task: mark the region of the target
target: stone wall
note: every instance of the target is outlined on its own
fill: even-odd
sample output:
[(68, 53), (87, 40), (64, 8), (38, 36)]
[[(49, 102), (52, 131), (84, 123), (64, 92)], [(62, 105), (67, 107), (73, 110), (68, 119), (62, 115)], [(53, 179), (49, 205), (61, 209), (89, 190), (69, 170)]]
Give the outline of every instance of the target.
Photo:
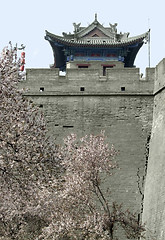
[[(146, 79), (140, 78), (139, 69), (131, 68), (107, 69), (106, 76), (102, 76), (99, 69), (68, 69), (65, 76), (59, 76), (58, 70), (54, 69), (27, 69), (27, 78), (19, 85), (25, 88), (29, 88), (25, 96), (32, 99), (44, 112), (48, 125), (49, 132), (52, 138), (55, 138), (56, 143), (62, 143), (62, 139), (70, 133), (75, 133), (80, 137), (86, 134), (99, 134), (101, 130), (105, 130), (105, 134), (110, 144), (114, 144), (119, 153), (116, 159), (120, 169), (113, 175), (107, 183), (111, 188), (110, 199), (122, 203), (125, 209), (129, 209), (137, 212), (137, 218), (141, 219), (141, 214), (143, 210), (143, 200), (144, 196), (143, 189), (147, 166), (147, 143), (151, 131), (153, 102), (153, 89), (154, 73), (155, 69), (146, 69)], [(120, 240), (124, 240), (125, 238), (120, 236)]]
[(143, 222), (146, 223), (147, 231), (147, 239), (161, 240), (165, 240), (165, 177), (164, 179), (165, 171), (165, 103), (165, 58), (156, 66), (155, 79), (155, 86), (154, 93), (155, 91), (154, 108), (153, 121), (151, 138), (149, 159), (148, 166), (146, 182), (145, 187), (144, 210), (143, 218)]
[[(59, 76), (59, 71), (56, 69), (27, 69), (27, 77), (26, 82), (22, 82), (22, 86), (29, 88), (29, 94), (37, 95), (52, 94), (76, 94), (80, 94), (81, 90), (80, 88), (84, 86), (84, 90), (83, 94), (93, 94), (98, 93), (102, 94), (109, 93), (107, 94), (113, 93), (120, 94), (118, 93), (131, 94), (135, 93), (138, 94), (152, 94), (153, 90), (154, 78), (154, 69), (150, 68), (146, 69), (146, 78), (140, 78), (139, 69), (135, 68), (112, 68), (107, 70), (106, 76), (102, 76), (100, 73), (100, 69), (68, 69), (66, 75), (67, 76)], [(40, 93), (40, 88), (44, 88), (44, 92)], [(124, 91), (120, 88), (125, 88)]]

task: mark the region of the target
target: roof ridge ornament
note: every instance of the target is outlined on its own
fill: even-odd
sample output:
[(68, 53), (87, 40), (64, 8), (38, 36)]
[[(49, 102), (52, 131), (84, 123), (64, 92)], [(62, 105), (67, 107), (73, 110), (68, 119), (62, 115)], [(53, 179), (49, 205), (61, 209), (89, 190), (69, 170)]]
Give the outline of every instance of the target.
[(98, 23), (97, 17), (97, 13), (95, 13), (95, 17), (94, 24), (97, 25)]
[(115, 23), (113, 24), (109, 23), (110, 27), (110, 31), (113, 33), (117, 33), (117, 25), (119, 24)]
[(76, 24), (75, 22), (73, 23), (74, 29), (74, 33), (78, 33), (80, 31), (80, 27), (81, 23)]
[(97, 21), (97, 13), (95, 13), (95, 21)]

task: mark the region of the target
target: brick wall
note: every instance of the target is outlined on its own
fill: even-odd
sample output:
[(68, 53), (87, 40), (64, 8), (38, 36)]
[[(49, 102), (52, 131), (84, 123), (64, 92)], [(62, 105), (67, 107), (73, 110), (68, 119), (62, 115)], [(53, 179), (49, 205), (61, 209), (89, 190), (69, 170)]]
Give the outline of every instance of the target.
[(156, 67), (155, 91), (154, 108), (153, 120), (151, 140), (150, 147), (150, 151), (145, 189), (144, 207), (143, 222), (146, 223), (147, 231), (147, 239), (161, 240), (165, 240), (165, 179), (164, 177), (165, 173), (165, 115), (165, 92), (164, 88), (165, 84), (165, 58)]
[[(65, 77), (60, 77), (57, 69), (27, 69), (27, 79), (19, 85), (22, 87), (28, 87), (29, 91), (25, 95), (30, 98), (44, 111), (48, 126), (49, 132), (52, 138), (55, 138), (56, 143), (62, 143), (62, 139), (70, 133), (75, 133), (80, 137), (86, 134), (99, 134), (101, 130), (105, 130), (105, 134), (109, 143), (114, 145), (119, 152), (116, 160), (120, 168), (107, 182), (111, 189), (110, 199), (117, 202), (122, 203), (125, 209), (129, 208), (130, 210), (137, 211), (137, 219), (140, 216), (143, 209), (143, 194), (144, 180), (146, 172), (146, 143), (151, 130), (153, 101), (153, 91), (154, 69), (147, 69), (146, 79), (140, 79), (139, 69), (131, 68), (107, 69), (107, 75), (102, 77), (100, 69), (68, 69)], [(120, 240), (124, 240), (126, 238), (120, 236)], [(40, 88), (45, 89), (40, 92)]]

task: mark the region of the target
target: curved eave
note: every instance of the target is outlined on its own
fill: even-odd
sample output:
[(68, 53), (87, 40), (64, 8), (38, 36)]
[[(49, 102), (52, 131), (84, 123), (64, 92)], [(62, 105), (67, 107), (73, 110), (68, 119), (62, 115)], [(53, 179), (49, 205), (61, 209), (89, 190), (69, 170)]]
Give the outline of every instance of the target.
[(89, 43), (83, 40), (74, 40), (66, 39), (60, 36), (55, 35), (46, 31), (46, 36), (45, 38), (46, 40), (56, 42), (56, 43), (64, 46), (75, 47), (81, 47), (87, 48), (85, 47), (99, 48), (113, 48), (124, 47), (132, 45), (139, 43), (141, 43), (145, 40), (143, 39), (147, 39), (148, 33), (148, 32), (141, 35), (134, 37), (126, 39), (128, 40), (123, 40), (119, 42), (113, 41), (115, 42), (108, 41), (110, 42), (106, 41), (105, 42), (104, 44), (100, 39), (100, 41), (95, 39), (90, 41)]
[(134, 62), (137, 54), (141, 47), (142, 47), (143, 43), (142, 41), (141, 43), (139, 43), (136, 47), (130, 48), (129, 47), (129, 51), (127, 55), (124, 60), (125, 65), (123, 66), (128, 67), (132, 67), (134, 66)]

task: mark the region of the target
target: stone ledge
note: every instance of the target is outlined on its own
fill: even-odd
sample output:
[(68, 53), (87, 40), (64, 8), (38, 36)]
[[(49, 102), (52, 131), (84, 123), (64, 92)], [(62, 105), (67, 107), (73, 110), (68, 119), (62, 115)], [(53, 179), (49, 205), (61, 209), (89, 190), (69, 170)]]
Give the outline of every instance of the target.
[(23, 94), (23, 96), (46, 96), (44, 97), (49, 96), (154, 96), (154, 94), (152, 93), (130, 93), (126, 92), (122, 93), (119, 92), (115, 93), (99, 93), (85, 92), (87, 93), (83, 92), (54, 92), (46, 91), (48, 92), (44, 91), (46, 92), (28, 92)]

